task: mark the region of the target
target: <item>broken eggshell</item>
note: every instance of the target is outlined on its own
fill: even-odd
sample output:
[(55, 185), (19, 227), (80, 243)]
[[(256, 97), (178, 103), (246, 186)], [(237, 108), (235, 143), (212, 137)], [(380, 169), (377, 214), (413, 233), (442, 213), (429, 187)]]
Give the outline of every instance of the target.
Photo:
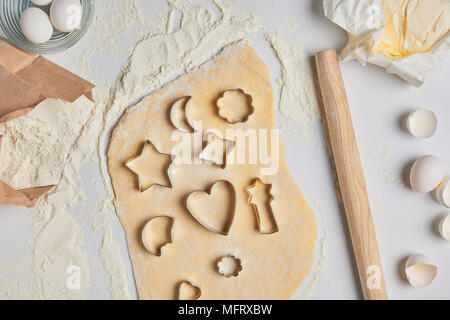
[(430, 192), (438, 186), (442, 181), (444, 177), (444, 164), (441, 160), (436, 157), (431, 155), (428, 155), (423, 157), (416, 160), (413, 165), (411, 169), (410, 176), (410, 183), (413, 190), (420, 193), (426, 193)]
[(448, 182), (441, 183), (436, 190), (436, 197), (439, 202), (440, 203), (445, 206), (449, 208), (450, 208), (450, 181), (446, 181)]
[(430, 110), (420, 109), (410, 113), (407, 118), (406, 122), (406, 126), (410, 134), (418, 138), (426, 139), (432, 137), (436, 131), (438, 121), (435, 114)]
[(431, 263), (430, 258), (425, 255), (421, 254), (414, 254), (409, 257), (406, 262), (405, 267), (405, 273), (408, 281), (413, 287), (418, 288), (424, 287), (430, 285), (437, 275), (437, 266)]
[(439, 225), (439, 232), (443, 239), (450, 241), (450, 214), (448, 214), (442, 218)]

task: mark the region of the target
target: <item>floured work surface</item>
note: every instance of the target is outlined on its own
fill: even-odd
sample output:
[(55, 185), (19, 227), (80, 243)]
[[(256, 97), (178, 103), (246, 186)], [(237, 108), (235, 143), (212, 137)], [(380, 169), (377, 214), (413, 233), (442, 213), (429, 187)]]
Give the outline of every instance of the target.
[[(174, 299), (178, 298), (221, 299), (290, 299), (312, 269), (317, 235), (316, 217), (309, 207), (286, 166), (282, 149), (274, 127), (273, 93), (267, 66), (247, 44), (239, 43), (225, 49), (221, 54), (198, 69), (182, 76), (145, 98), (138, 104), (128, 109), (113, 131), (109, 148), (109, 168), (116, 198), (116, 209), (125, 231), (140, 299)], [(195, 145), (190, 150), (195, 156), (195, 163), (181, 162), (180, 136), (195, 141), (194, 135), (206, 138), (211, 136), (211, 130), (230, 142), (226, 129), (242, 129), (250, 135), (257, 132), (257, 155), (265, 144), (272, 161), (258, 157), (257, 163), (250, 161), (255, 154), (249, 137), (244, 147), (245, 164), (236, 160), (242, 152), (242, 145), (237, 140), (231, 141), (231, 152), (216, 147), (217, 152), (224, 152), (225, 163), (214, 163), (218, 155), (206, 157), (204, 152), (209, 143), (216, 143), (218, 138)], [(217, 101), (226, 91), (237, 89), (248, 95), (252, 99), (229, 99), (229, 104), (250, 100), (253, 111), (244, 122), (231, 123), (219, 115)], [(171, 120), (171, 106), (182, 97), (188, 97), (185, 109), (187, 122), (195, 129), (195, 133), (178, 131)], [(217, 260), (226, 256), (232, 256), (240, 260), (242, 270), (235, 276), (227, 277), (217, 271)], [(160, 234), (143, 234), (144, 226), (155, 217), (171, 217), (174, 221), (161, 227)], [(258, 217), (257, 205), (262, 206), (258, 213), (272, 213), (277, 229), (270, 233), (260, 233), (259, 224), (268, 222), (266, 217)], [(146, 250), (143, 243), (156, 239), (161, 255), (154, 255)], [(257, 188), (267, 194), (256, 197), (253, 187), (257, 178), (268, 187)], [(166, 156), (175, 153), (179, 156), (172, 160)], [(184, 294), (187, 287), (191, 288), (192, 294)], [(139, 177), (144, 180), (147, 188), (143, 188)], [(211, 160), (201, 162), (200, 155)], [(152, 186), (149, 177), (155, 177)], [(161, 179), (164, 173), (169, 180)], [(250, 199), (249, 187), (254, 198)], [(163, 238), (168, 244), (160, 243)], [(260, 226), (266, 231), (268, 226)]]

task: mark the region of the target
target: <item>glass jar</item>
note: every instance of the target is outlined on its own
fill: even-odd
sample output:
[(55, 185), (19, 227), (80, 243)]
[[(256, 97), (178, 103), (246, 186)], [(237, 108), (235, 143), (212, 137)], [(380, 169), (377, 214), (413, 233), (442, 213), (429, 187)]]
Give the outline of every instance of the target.
[(47, 43), (37, 44), (31, 42), (22, 34), (20, 26), (20, 17), (23, 11), (29, 7), (38, 7), (49, 14), (50, 6), (36, 6), (29, 0), (2, 0), (0, 6), (0, 26), (8, 40), (15, 46), (28, 52), (39, 54), (53, 54), (61, 52), (71, 47), (81, 39), (87, 31), (93, 19), (95, 4), (95, 0), (80, 0), (82, 7), (82, 17), (80, 27), (71, 32), (67, 33), (60, 32), (55, 29), (51, 38)]

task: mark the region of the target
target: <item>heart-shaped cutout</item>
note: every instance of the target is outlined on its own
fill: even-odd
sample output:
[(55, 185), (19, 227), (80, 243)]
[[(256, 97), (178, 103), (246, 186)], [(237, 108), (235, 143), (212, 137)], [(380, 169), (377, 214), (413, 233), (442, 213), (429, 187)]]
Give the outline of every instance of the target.
[(229, 181), (221, 180), (216, 182), (206, 191), (197, 191), (192, 193), (187, 197), (186, 204), (189, 211), (194, 218), (208, 230), (227, 236), (232, 225), (235, 213), (236, 203), (236, 194), (233, 186)]
[(198, 287), (193, 285), (188, 281), (184, 280), (179, 284), (178, 291), (178, 300), (197, 300), (201, 295), (201, 291)]

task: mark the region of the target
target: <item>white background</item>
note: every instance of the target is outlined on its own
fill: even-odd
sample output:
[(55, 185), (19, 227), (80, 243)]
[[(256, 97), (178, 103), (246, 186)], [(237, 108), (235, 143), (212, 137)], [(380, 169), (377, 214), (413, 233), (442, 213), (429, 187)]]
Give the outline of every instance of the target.
[[(440, 238), (436, 230), (436, 222), (447, 210), (436, 202), (431, 196), (414, 193), (407, 185), (408, 167), (414, 159), (427, 154), (434, 154), (446, 162), (446, 170), (450, 176), (450, 128), (446, 125), (450, 119), (450, 100), (449, 96), (450, 72), (450, 57), (448, 54), (440, 70), (430, 75), (424, 85), (419, 89), (412, 88), (400, 79), (374, 66), (363, 67), (355, 61), (341, 64), (355, 129), (363, 161), (364, 168), (389, 295), (392, 299), (450, 299), (450, 243)], [(362, 299), (344, 215), (341, 207), (337, 204), (331, 166), (321, 131), (320, 123), (312, 124), (310, 129), (321, 133), (304, 142), (292, 136), (297, 124), (291, 123), (281, 128), (288, 166), (312, 208), (316, 212), (319, 225), (319, 238), (316, 263), (313, 271), (294, 298), (303, 298), (315, 275), (319, 275), (311, 299)], [(269, 29), (284, 21), (296, 21), (298, 34), (292, 41), (305, 47), (309, 54), (325, 49), (342, 49), (346, 41), (346, 34), (323, 16), (321, 0), (291, 0), (265, 1), (240, 1), (249, 5)], [(30, 253), (30, 248), (25, 245), (29, 235), (31, 217), (25, 208), (0, 207), (0, 260), (17, 259), (20, 255)], [(431, 286), (415, 290), (405, 281), (402, 272), (405, 259), (409, 254), (422, 252), (429, 255), (439, 267), (439, 275)], [(440, 125), (435, 136), (426, 140), (419, 140), (407, 134), (401, 126), (401, 119), (410, 111), (417, 108), (429, 108), (437, 114)], [(74, 214), (85, 209), (104, 193), (97, 167), (93, 165), (85, 167), (81, 174), (87, 182), (84, 186), (89, 198), (73, 210)], [(85, 37), (74, 47), (60, 54), (47, 57), (70, 70), (74, 68), (74, 57), (88, 48), (96, 30), (94, 25)], [(93, 272), (88, 298), (109, 298), (107, 276), (99, 263)], [(134, 284), (125, 241), (120, 225), (116, 224), (114, 236), (121, 246), (121, 252), (126, 265), (130, 282), (130, 289), (134, 291)], [(108, 71), (117, 74), (127, 57), (120, 61), (112, 59), (104, 52), (95, 59)], [(256, 49), (270, 67), (273, 82), (279, 75), (279, 68), (270, 49), (262, 47)], [(85, 246), (94, 258), (98, 259), (98, 250), (103, 236), (97, 232), (87, 236)], [(160, 10), (168, 10), (163, 0), (146, 3), (144, 15), (154, 15)], [(132, 47), (141, 36), (129, 33), (120, 38), (124, 46)], [(321, 255), (324, 268), (322, 274), (318, 266)], [(405, 185), (394, 182), (395, 178), (403, 181)], [(99, 5), (96, 15), (102, 14)], [(102, 81), (94, 77), (90, 82)], [(278, 123), (283, 118), (278, 114)], [(260, 34), (249, 36), (259, 38)], [(320, 241), (324, 238), (324, 247)], [(320, 252), (326, 246), (326, 252)]]

